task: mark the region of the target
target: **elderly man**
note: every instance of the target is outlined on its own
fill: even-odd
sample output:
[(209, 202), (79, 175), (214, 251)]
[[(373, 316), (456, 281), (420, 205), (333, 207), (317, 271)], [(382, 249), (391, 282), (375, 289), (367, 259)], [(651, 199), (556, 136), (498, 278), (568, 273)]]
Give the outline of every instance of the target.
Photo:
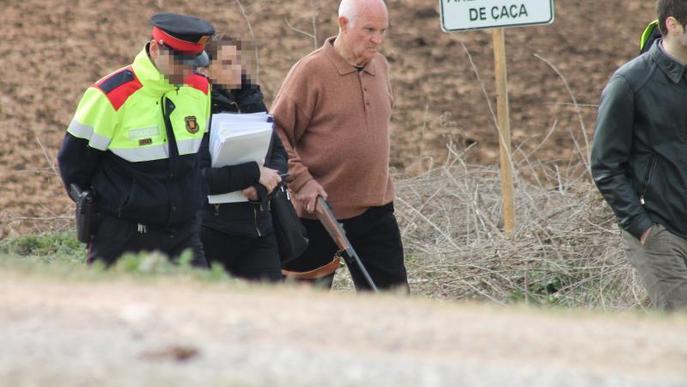
[(198, 152), (210, 115), (209, 85), (206, 78), (192, 73), (194, 67), (206, 65), (208, 60), (203, 48), (215, 30), (209, 22), (195, 17), (168, 13), (158, 13), (151, 18), (152, 37), (131, 64), (101, 79), (87, 89), (67, 130), (58, 158), (62, 180), (67, 188), (74, 186), (95, 192), (96, 209), (102, 216), (97, 231), (93, 231), (89, 242), (88, 263), (99, 260), (109, 267), (124, 253), (159, 250), (174, 258), (188, 248), (194, 252), (193, 264), (207, 268), (199, 236), (199, 223), (196, 215), (202, 204), (204, 195)]
[[(317, 197), (321, 196), (329, 200), (336, 215), (343, 224), (349, 238), (377, 286), (382, 289), (399, 287), (408, 290), (407, 278), (399, 229), (394, 214), (393, 201), (394, 191), (389, 172), (390, 128), (392, 97), (388, 74), (390, 65), (379, 51), (388, 27), (388, 12), (383, 0), (344, 0), (340, 3), (338, 20), (339, 32), (337, 36), (327, 39), (322, 47), (303, 58), (293, 66), (283, 83), (272, 106), (276, 125), (289, 154), (290, 186), (296, 196), (296, 208), (309, 234), (310, 245), (303, 255), (285, 265), (285, 275), (315, 281), (330, 287), (338, 262), (337, 247), (320, 223), (313, 219)], [(357, 289), (368, 289), (368, 285), (356, 267), (350, 267)]]

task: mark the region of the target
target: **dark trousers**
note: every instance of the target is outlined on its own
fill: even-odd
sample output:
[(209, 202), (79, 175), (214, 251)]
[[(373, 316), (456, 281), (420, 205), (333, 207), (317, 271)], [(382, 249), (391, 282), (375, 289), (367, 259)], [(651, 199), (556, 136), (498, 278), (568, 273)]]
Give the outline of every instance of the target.
[(221, 264), (227, 272), (234, 276), (250, 280), (258, 280), (274, 282), (282, 280), (280, 258), (278, 252), (278, 248), (274, 232), (257, 238), (253, 238), (246, 236), (239, 236), (226, 234), (208, 227), (202, 227), (201, 238), (206, 256), (211, 264)]
[[(340, 220), (346, 232), (347, 237), (376, 285), (380, 289), (387, 289), (399, 287), (408, 289), (407, 275), (404, 263), (404, 256), (399, 227), (394, 215), (393, 202), (383, 206), (370, 208), (361, 215), (348, 219)], [(318, 220), (301, 219), (308, 232), (309, 240), (309, 247), (301, 256), (286, 264), (284, 269), (299, 272), (310, 271), (329, 263), (339, 249)], [(349, 265), (349, 269), (357, 290), (366, 290), (370, 289), (362, 274), (356, 265)]]
[(191, 262), (193, 266), (205, 268), (209, 267), (205, 258), (199, 234), (199, 219), (194, 219), (174, 229), (167, 229), (163, 227), (150, 225), (142, 226), (135, 222), (110, 216), (104, 216), (99, 225), (95, 237), (89, 244), (87, 260), (90, 265), (97, 260), (101, 260), (108, 266), (114, 264), (120, 256), (126, 253), (134, 253), (146, 251), (159, 251), (169, 256), (171, 261), (176, 261), (185, 250), (191, 250), (193, 257)]

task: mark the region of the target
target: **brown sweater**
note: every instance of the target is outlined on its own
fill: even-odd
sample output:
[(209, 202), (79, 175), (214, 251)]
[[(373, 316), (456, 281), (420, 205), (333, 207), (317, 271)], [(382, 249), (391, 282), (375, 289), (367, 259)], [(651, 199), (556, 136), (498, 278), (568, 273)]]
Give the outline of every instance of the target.
[[(271, 110), (275, 120), (276, 126), (289, 155), (290, 187), (297, 193), (309, 180), (314, 179), (323, 187), (338, 219), (345, 219), (360, 215), (369, 207), (387, 204), (393, 200), (394, 191), (389, 172), (390, 138), (390, 120), (393, 101), (388, 76), (388, 61), (379, 53), (361, 72), (342, 58), (333, 47), (334, 38), (329, 38), (322, 47), (303, 58), (291, 68), (276, 97)], [(305, 216), (304, 211), (297, 206), (298, 216)]]

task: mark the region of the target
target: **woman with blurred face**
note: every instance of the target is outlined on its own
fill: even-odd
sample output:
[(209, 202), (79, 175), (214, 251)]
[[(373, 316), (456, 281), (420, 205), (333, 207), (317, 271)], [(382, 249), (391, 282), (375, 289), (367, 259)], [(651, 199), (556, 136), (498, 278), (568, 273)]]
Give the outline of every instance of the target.
[(230, 90), (235, 89), (240, 89), (242, 82), (242, 66), (240, 61), (238, 45), (227, 43), (217, 46), (212, 58), (208, 67), (208, 76), (212, 81), (214, 86)]
[[(269, 195), (281, 180), (280, 173), (287, 172), (287, 154), (275, 131), (272, 138), (272, 144), (264, 166), (252, 162), (218, 168), (211, 167), (209, 148), (209, 132), (201, 146), (202, 166), (210, 194), (221, 194), (241, 190), (249, 202), (213, 204), (206, 203), (201, 213), (202, 219), (201, 237), (206, 256), (211, 264), (221, 264), (230, 275), (250, 280), (281, 281), (281, 263), (269, 208)], [(266, 111), (260, 87), (252, 83), (242, 67), (240, 59), (240, 45), (231, 38), (221, 37), (208, 43), (206, 50), (210, 58), (210, 63), (203, 73), (209, 78), (212, 84), (212, 113), (253, 113)]]

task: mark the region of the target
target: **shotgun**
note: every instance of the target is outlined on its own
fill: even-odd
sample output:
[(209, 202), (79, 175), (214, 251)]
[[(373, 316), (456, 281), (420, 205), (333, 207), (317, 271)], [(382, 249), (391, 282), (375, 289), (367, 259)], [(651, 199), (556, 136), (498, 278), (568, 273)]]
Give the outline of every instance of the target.
[(337, 221), (334, 215), (330, 205), (324, 198), (318, 196), (316, 205), (315, 214), (318, 219), (339, 248), (340, 250), (337, 254), (343, 258), (349, 268), (353, 265), (357, 266), (373, 292), (379, 292), (375, 284), (345, 234), (342, 224)]

